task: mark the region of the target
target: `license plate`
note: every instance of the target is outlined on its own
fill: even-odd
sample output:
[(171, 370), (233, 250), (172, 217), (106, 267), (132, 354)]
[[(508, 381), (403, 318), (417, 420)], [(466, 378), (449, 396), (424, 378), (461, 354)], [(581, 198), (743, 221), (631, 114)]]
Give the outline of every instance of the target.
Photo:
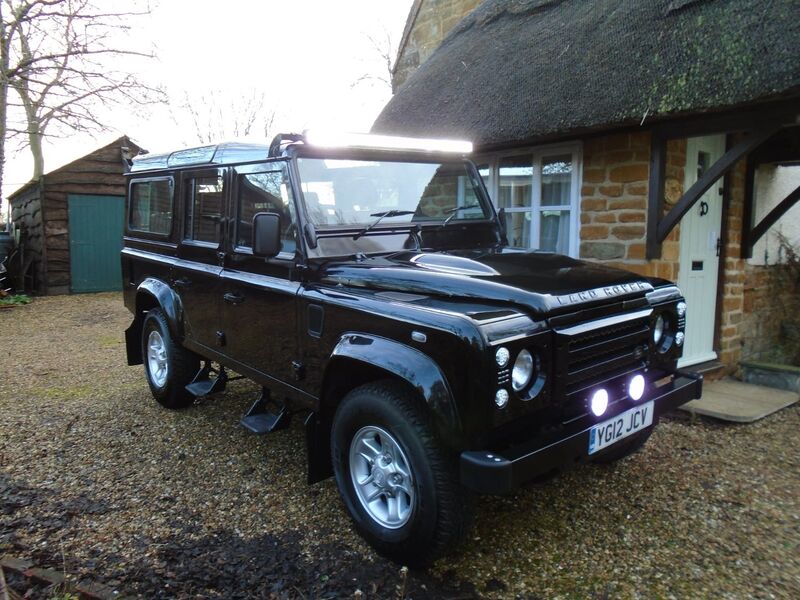
[(654, 401), (644, 404), (628, 410), (608, 420), (593, 426), (590, 431), (588, 454), (593, 454), (651, 425), (653, 421)]

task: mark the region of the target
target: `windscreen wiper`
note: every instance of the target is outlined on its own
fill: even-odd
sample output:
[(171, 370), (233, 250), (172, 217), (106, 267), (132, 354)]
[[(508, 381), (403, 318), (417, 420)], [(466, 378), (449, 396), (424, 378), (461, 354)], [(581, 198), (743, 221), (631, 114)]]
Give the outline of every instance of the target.
[(481, 204), (471, 204), (469, 205), (459, 206), (449, 209), (444, 212), (450, 213), (448, 217), (440, 224), (440, 229), (446, 227), (449, 223), (460, 211), (469, 209), (478, 208), (482, 208)]
[(416, 211), (406, 210), (388, 210), (390, 211), (380, 212), (370, 214), (371, 217), (377, 217), (377, 219), (353, 235), (352, 239), (356, 240), (365, 235), (382, 221), (384, 218), (411, 215), (415, 214)]

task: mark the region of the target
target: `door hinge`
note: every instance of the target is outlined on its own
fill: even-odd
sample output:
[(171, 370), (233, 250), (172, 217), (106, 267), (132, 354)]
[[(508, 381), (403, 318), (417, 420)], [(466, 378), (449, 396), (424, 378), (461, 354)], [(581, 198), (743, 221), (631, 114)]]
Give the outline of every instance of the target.
[(721, 250), (721, 237), (718, 236), (716, 242), (716, 256), (720, 258)]

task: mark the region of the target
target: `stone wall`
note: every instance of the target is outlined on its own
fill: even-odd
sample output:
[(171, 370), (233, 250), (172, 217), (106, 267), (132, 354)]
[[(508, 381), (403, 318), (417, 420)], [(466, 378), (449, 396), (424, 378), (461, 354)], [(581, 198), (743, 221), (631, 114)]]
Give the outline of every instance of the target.
[(481, 0), (416, 0), (412, 7), (395, 64), (392, 81), (393, 91), (397, 90), (407, 79), (438, 47), (447, 35), (460, 20), (480, 4)]
[[(679, 226), (674, 229), (662, 245), (662, 259), (657, 261), (646, 261), (645, 254), (647, 206), (650, 149), (650, 133), (638, 132), (605, 136), (587, 139), (583, 146), (583, 182), (581, 190), (581, 211), (580, 254), (582, 258), (605, 261), (641, 274), (676, 280), (678, 275), (679, 251)], [(683, 193), (684, 170), (686, 159), (686, 140), (671, 140), (668, 144), (665, 188), (666, 210), (670, 209)]]
[(742, 355), (742, 337), (741, 332), (744, 303), (745, 261), (741, 257), (741, 234), (745, 189), (745, 178), (746, 164), (741, 160), (730, 173), (725, 197), (728, 201), (727, 210), (723, 215), (726, 220), (722, 225), (727, 239), (723, 251), (723, 277), (721, 283), (723, 293), (720, 314), (718, 358), (726, 367), (729, 372), (735, 370)]

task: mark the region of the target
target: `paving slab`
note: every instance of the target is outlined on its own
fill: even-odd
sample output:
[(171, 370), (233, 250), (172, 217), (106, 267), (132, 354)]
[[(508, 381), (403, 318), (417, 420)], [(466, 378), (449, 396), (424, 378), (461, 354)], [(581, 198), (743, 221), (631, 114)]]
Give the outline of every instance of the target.
[(800, 394), (793, 392), (741, 382), (737, 380), (725, 379), (704, 384), (703, 395), (701, 399), (692, 401), (680, 407), (682, 410), (692, 413), (738, 423), (750, 423), (756, 421), (793, 404), (800, 400)]

